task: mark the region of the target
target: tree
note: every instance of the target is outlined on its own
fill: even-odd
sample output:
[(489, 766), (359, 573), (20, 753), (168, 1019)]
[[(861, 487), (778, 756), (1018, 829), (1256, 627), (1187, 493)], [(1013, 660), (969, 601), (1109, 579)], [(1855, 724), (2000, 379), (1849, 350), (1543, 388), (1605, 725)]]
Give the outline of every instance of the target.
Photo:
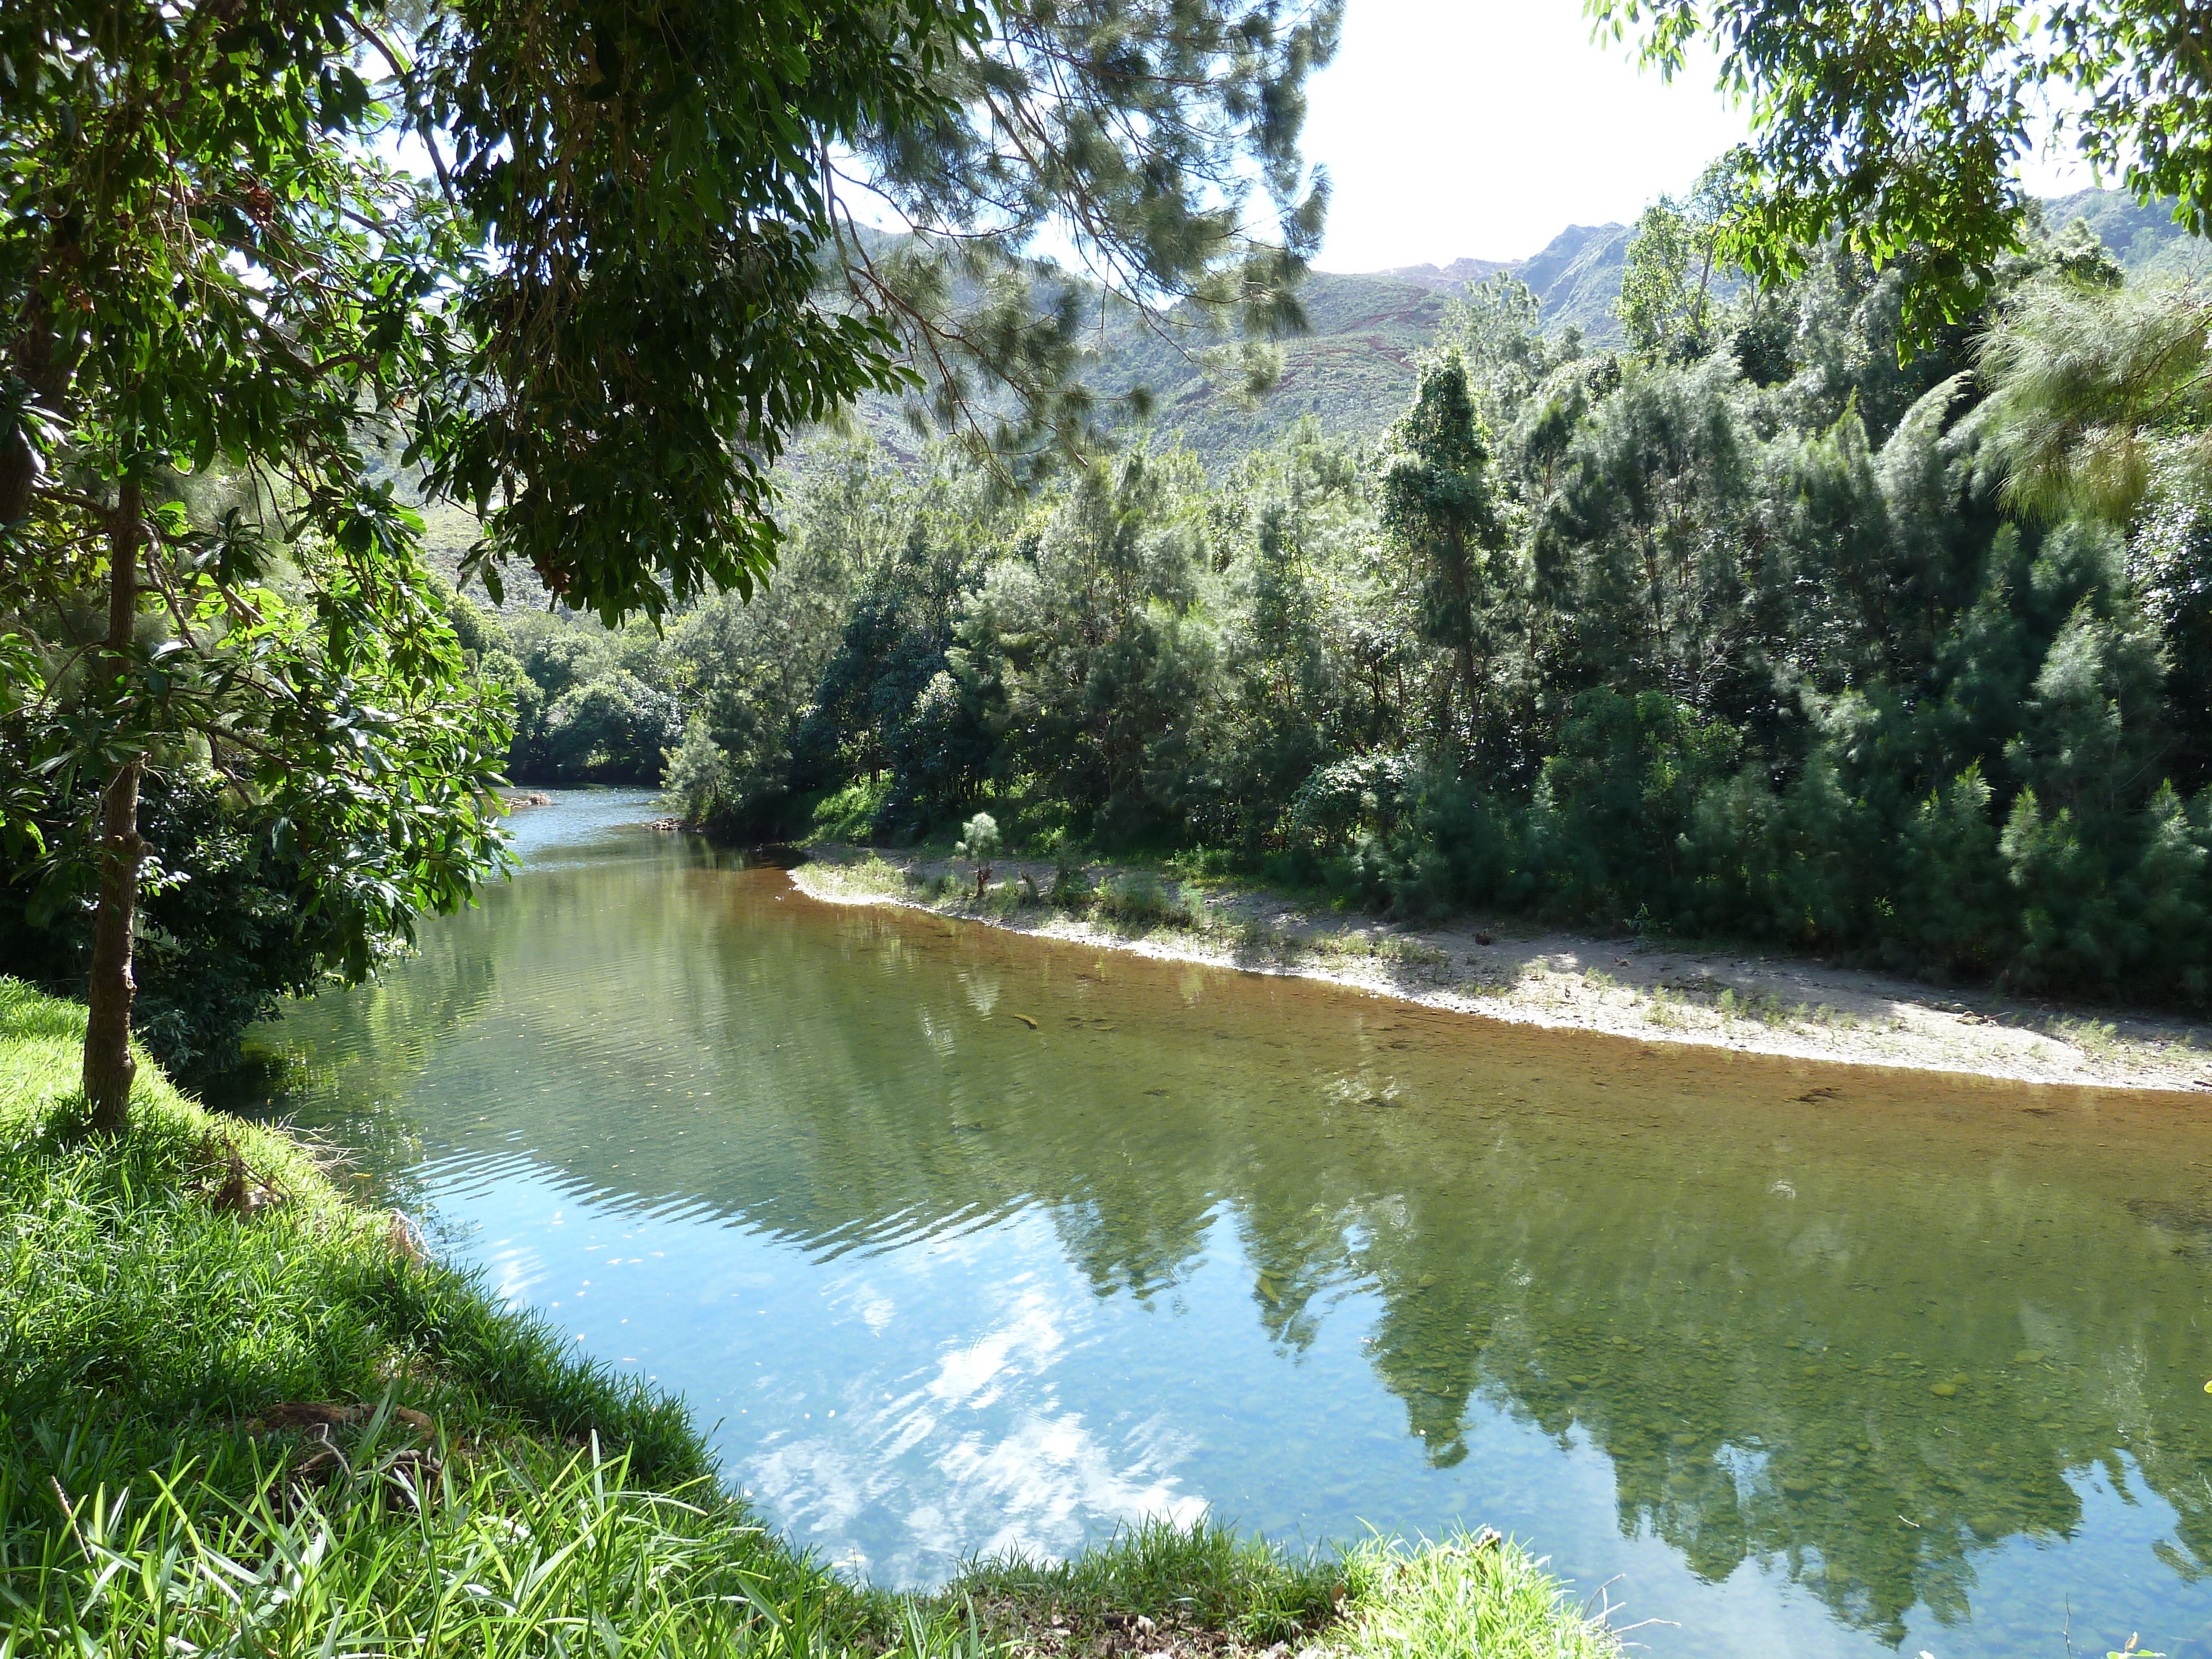
[(1640, 356), (1680, 361), (1701, 356), (1707, 347), (1711, 311), (1706, 287), (1711, 252), (1701, 255), (1691, 222), (1672, 198), (1663, 196), (1639, 216), (1628, 250), (1616, 309), (1630, 349)]
[[(253, 811), (327, 933), (327, 960), (355, 975), (421, 911), (458, 904), (497, 850), (489, 801), (501, 721), (461, 687), (459, 654), (415, 550), (419, 522), (362, 469), (356, 433), (440, 349), (436, 325), (416, 327), (453, 222), (419, 213), (410, 186), (332, 140), (376, 118), (366, 83), (337, 53), (349, 16), (329, 8), (68, 6), (14, 9), (0, 28), (0, 168), (11, 208), (0, 238), (0, 288), (8, 305), (6, 430), (0, 433), (0, 521), (9, 543), (0, 607), (29, 650), (14, 660), (7, 751), (37, 780), (43, 886), (64, 896), (96, 887), (83, 1091), (95, 1127), (122, 1131), (135, 1067), (129, 1042), (136, 909), (148, 869), (137, 804), (148, 769), (210, 777)], [(219, 471), (233, 480), (227, 507), (206, 487)]]
[(2076, 513), (2124, 525), (2142, 506), (2157, 471), (2179, 475), (2200, 486), (2212, 473), (2212, 353), (2207, 353), (2212, 303), (2193, 290), (2118, 289), (2061, 279), (2032, 283), (2007, 307), (1984, 339), (1979, 366), (1995, 388), (1986, 416), (2007, 465), (2006, 497), (2018, 509), (2047, 518)]
[(1523, 406), (1557, 368), (1581, 356), (1580, 327), (1570, 324), (1555, 340), (1542, 331), (1540, 298), (1526, 282), (1507, 271), (1468, 287), (1448, 303), (1433, 345), (1438, 358), (1455, 350), (1460, 355), (1485, 424), (1500, 434), (1510, 428)]
[(1662, 195), (1640, 215), (1628, 252), (1616, 309), (1632, 350), (1641, 356), (1680, 362), (1701, 359), (1714, 346), (1717, 321), (1716, 280), (1735, 267), (1727, 246), (1729, 234), (1747, 208), (1743, 152), (1735, 149), (1709, 164), (1685, 200)]
[[(276, 833), (311, 846), (302, 902), (343, 890), (359, 908), (343, 964), (365, 969), (375, 934), (462, 900), (497, 850), (487, 807), (499, 720), (460, 690), (461, 656), (416, 556), (416, 522), (362, 463), (367, 442), (401, 425), (426, 489), (475, 508), (485, 533), (465, 567), (495, 594), (518, 563), (557, 596), (611, 621), (756, 581), (775, 556), (769, 469), (792, 434), (869, 392), (935, 387), (940, 413), (975, 417), (974, 374), (1012, 386), (1021, 416), (982, 435), (1081, 441), (1090, 404), (1075, 380), (1075, 288), (1027, 256), (1048, 226), (1064, 223), (1127, 297), (1155, 311), (1187, 296), (1266, 327), (1296, 320), (1287, 290), (1318, 235), (1322, 191), (1301, 187), (1302, 82), (1334, 50), (1335, 5), (1291, 20), (1260, 3), (1012, 5), (988, 12), (970, 0), (757, 0), (748, 5), (468, 0), (436, 11), (410, 50), (379, 0), (60, 2), (0, 19), (0, 289), (9, 320), (0, 343), (0, 520), (8, 538), (9, 695), (58, 800), (92, 777), (100, 805), (51, 855), (99, 878), (85, 1091), (101, 1128), (127, 1121), (132, 915), (145, 867), (135, 806), (142, 775), (200, 741), (221, 775), (282, 805)], [(893, 257), (878, 257), (839, 204), (851, 155), (921, 233)], [(374, 140), (399, 125), (428, 149), (434, 189), (375, 163)], [(1279, 246), (1242, 234), (1250, 161), (1281, 209)], [(215, 523), (192, 513), (186, 481), (236, 480), (240, 506)], [(97, 588), (104, 631), (74, 624)]]
[(1731, 521), (1741, 489), (1741, 455), (1724, 392), (1729, 380), (1724, 364), (1709, 362), (1694, 368), (1650, 368), (1631, 374), (1586, 419), (1560, 469), (1560, 482), (1538, 521), (1534, 547), (1538, 580), (1560, 596), (1561, 619), (1572, 629), (1562, 669), (1581, 685), (1653, 686), (1701, 705), (1728, 653), (1716, 624), (1731, 606), (1735, 548)]
[[(1414, 405), (1395, 434), (1399, 451), (1382, 478), (1382, 523), (1398, 545), (1419, 562), (1424, 574), (1422, 634), (1453, 655), (1467, 737), (1471, 740), (1483, 714), (1489, 614), (1499, 574), (1493, 564), (1506, 543), (1484, 473), (1489, 457), (1462, 362), (1454, 356), (1425, 371)], [(1447, 734), (1455, 731), (1448, 694), (1438, 726)]]
[(718, 806), (728, 783), (728, 763), (702, 716), (695, 714), (686, 727), (681, 745), (666, 753), (665, 793), (678, 805), (686, 823), (696, 825), (705, 823)]
[(1718, 47), (1722, 87), (1750, 101), (1754, 138), (1743, 156), (1744, 208), (1727, 238), (1730, 252), (1765, 283), (1802, 272), (1809, 251), (1832, 236), (1879, 266), (1904, 262), (1911, 273), (1904, 321), (1913, 342), (1978, 308), (2001, 256), (2023, 246), (2029, 202), (2015, 166), (2034, 146), (2037, 122), (2057, 109), (2055, 139), (2070, 129), (2082, 155), (2147, 203), (2170, 196), (2177, 220), (2200, 234), (2212, 228), (2212, 63), (2197, 11), (2160, 0), (2060, 0), (2045, 6), (2010, 0), (1955, 6), (1866, 6), (1839, 0), (1585, 0), (1597, 32), (1619, 40), (1634, 32), (1641, 60), (1672, 78), (1700, 39)]
[(982, 898), (992, 872), (993, 862), (1001, 849), (1000, 832), (995, 818), (988, 813), (978, 812), (963, 825), (962, 839), (953, 848), (954, 857), (971, 860), (975, 866), (977, 899)]

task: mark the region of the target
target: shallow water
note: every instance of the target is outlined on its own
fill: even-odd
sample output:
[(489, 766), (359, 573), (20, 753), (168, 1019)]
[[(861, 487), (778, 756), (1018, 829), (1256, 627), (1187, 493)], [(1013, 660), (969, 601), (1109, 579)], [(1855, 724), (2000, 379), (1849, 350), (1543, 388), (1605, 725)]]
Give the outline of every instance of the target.
[(316, 999), (278, 1029), (317, 1068), (282, 1109), (362, 1148), (367, 1189), (428, 1215), (440, 1244), (611, 1363), (682, 1390), (708, 1422), (731, 1475), (793, 1537), (883, 1583), (930, 1583), (973, 1550), (1071, 1551), (1139, 1515), (1201, 1510), (1296, 1540), (1486, 1523), (1529, 1540), (1585, 1595), (1605, 1598), (1654, 1655), (2103, 1654), (2133, 1633), (2176, 1659), (2212, 1659), (2212, 1112), (2192, 1098), (2001, 1085), (1747, 1057), (1496, 1024), (1304, 981), (1147, 961), (891, 909), (815, 904), (778, 871), (642, 827), (649, 796), (593, 792), (516, 815), (526, 867), (375, 986)]

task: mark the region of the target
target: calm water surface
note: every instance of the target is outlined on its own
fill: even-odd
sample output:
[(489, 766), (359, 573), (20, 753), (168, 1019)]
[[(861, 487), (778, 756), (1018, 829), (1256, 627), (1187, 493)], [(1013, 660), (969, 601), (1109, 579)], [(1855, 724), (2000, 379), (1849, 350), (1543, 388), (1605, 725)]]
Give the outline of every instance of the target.
[(517, 815), (526, 866), (379, 984), (301, 1006), (279, 1033), (318, 1066), (286, 1110), (351, 1139), (388, 1198), (428, 1214), (442, 1246), (610, 1363), (681, 1390), (714, 1431), (730, 1475), (798, 1540), (882, 1583), (928, 1584), (974, 1550), (1071, 1551), (1139, 1515), (1214, 1513), (1292, 1540), (1489, 1523), (1531, 1540), (1584, 1594), (1605, 1593), (1655, 1655), (2026, 1655), (2101, 1654), (2134, 1632), (2175, 1659), (2212, 1659), (2212, 1123), (2202, 1099), (1991, 1085), (1718, 1054), (1488, 1024), (1323, 987), (1053, 945), (911, 912), (814, 904), (780, 872), (643, 828), (649, 797), (598, 792)]

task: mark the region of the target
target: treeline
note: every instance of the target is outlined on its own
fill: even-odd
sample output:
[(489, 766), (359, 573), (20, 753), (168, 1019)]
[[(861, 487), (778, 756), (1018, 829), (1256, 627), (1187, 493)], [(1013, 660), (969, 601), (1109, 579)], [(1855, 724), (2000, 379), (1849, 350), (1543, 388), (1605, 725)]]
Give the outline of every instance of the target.
[[(954, 459), (903, 471), (865, 442), (819, 442), (792, 485), (782, 562), (768, 586), (616, 632), (565, 614), (451, 603), (472, 690), (510, 710), (517, 782), (660, 784), (726, 836), (945, 839), (988, 809), (1017, 851), (1169, 849), (1415, 917), (1462, 906), (1511, 907), (1582, 926), (1743, 938), (1946, 977), (2202, 1003), (2212, 955), (2212, 523), (2205, 505), (2205, 301), (2185, 287), (2132, 286), (2079, 237), (2014, 263), (1985, 311), (1900, 362), (1899, 281), (1831, 257), (1790, 288), (1717, 306), (1698, 290), (1694, 224), (1639, 237), (1632, 349), (1617, 354), (1540, 335), (1526, 289), (1493, 283), (1455, 307), (1413, 407), (1386, 444), (1342, 443), (1313, 425), (1213, 478), (1186, 451), (1141, 447), (1026, 497)], [(138, 927), (138, 1031), (164, 1064), (199, 1073), (234, 1063), (243, 1030), (354, 947), (283, 819), (181, 763), (148, 770), (141, 829), (155, 866)], [(0, 960), (56, 989), (82, 986), (92, 939), (78, 890), (24, 861), (0, 893)]]
[(1583, 925), (1749, 938), (1934, 975), (2203, 1000), (2212, 951), (2212, 528), (2199, 478), (2204, 310), (2188, 289), (2130, 287), (2079, 234), (2013, 263), (1984, 313), (1900, 362), (1899, 283), (1835, 254), (1790, 287), (1719, 307), (1662, 270), (1641, 352), (1592, 352), (1539, 335), (1527, 290), (1494, 282), (1455, 308), (1413, 408), (1383, 447), (1340, 446), (1311, 426), (1214, 483), (1186, 453), (1136, 449), (1025, 502), (951, 465), (908, 478), (861, 446), (819, 452), (793, 501), (791, 550), (769, 592), (696, 610), (658, 640), (532, 622), (483, 647), (522, 690), (521, 775), (650, 778), (659, 743), (689, 811), (732, 835), (932, 837), (987, 805), (1017, 846), (1196, 849), (1231, 867), (1332, 886), (1403, 915), (1509, 905)]

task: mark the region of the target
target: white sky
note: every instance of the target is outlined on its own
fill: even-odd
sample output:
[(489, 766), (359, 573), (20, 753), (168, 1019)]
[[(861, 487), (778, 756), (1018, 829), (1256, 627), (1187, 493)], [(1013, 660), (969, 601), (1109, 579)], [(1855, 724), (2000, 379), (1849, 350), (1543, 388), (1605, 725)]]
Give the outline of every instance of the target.
[[(1593, 43), (1579, 0), (1348, 0), (1342, 46), (1335, 62), (1311, 82), (1304, 149), (1310, 161), (1327, 166), (1334, 186), (1321, 270), (1353, 273), (1469, 257), (1508, 260), (1533, 255), (1568, 225), (1630, 221), (1657, 194), (1686, 191), (1710, 160), (1747, 135), (1747, 116), (1716, 93), (1710, 68), (1666, 82), (1634, 67), (1626, 45)], [(2029, 168), (2029, 183), (2044, 195), (2080, 187), (2089, 181), (2063, 164)]]
[[(1711, 160), (1747, 135), (1747, 116), (1716, 92), (1709, 58), (1669, 83), (1635, 68), (1626, 43), (1595, 43), (1579, 0), (1347, 0), (1343, 42), (1334, 63), (1310, 82), (1304, 155), (1329, 171), (1334, 189), (1320, 270), (1357, 273), (1471, 257), (1506, 261), (1534, 254), (1569, 225), (1630, 222), (1658, 194), (1685, 191)], [(2031, 189), (2051, 197), (2093, 182), (2072, 156), (2039, 159), (2024, 170)], [(410, 136), (379, 145), (399, 165), (428, 174), (419, 141)], [(867, 224), (894, 223), (878, 200), (856, 192), (848, 204)], [(1073, 250), (1049, 235), (1036, 251), (1067, 258)], [(1265, 197), (1257, 197), (1258, 229), (1267, 234)]]

